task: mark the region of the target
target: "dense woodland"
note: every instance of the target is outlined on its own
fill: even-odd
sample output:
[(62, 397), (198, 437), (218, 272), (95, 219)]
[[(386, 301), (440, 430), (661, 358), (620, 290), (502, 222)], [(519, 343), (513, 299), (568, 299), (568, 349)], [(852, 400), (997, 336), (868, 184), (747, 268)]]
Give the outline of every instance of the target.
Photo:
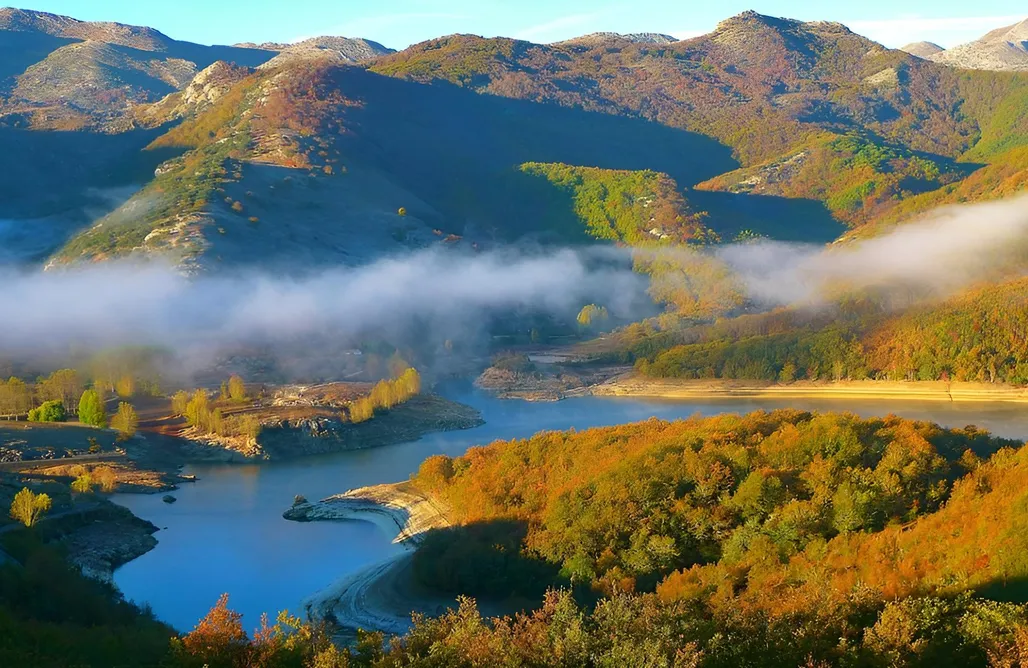
[(638, 372), (655, 377), (695, 379), (702, 378), (752, 379), (787, 383), (797, 380), (839, 381), (868, 379), (918, 381), (958, 381), (1028, 385), (1028, 353), (1023, 335), (1028, 308), (1023, 278), (995, 285), (984, 285), (939, 302), (929, 302), (895, 312), (869, 302), (850, 302), (820, 313), (806, 313), (801, 309), (788, 309), (721, 320), (711, 325), (665, 318), (626, 327), (616, 335), (620, 351), (614, 358), (634, 363)]
[(125, 603), (103, 585), (83, 579), (35, 536), (44, 526), (4, 535), (3, 547), (26, 566), (0, 565), (4, 596), (0, 601), (0, 658), (13, 665), (277, 667), (565, 665), (742, 666), (1016, 666), (1028, 658), (1028, 608), (1023, 604), (1028, 565), (1023, 525), (1028, 486), (1028, 451), (973, 427), (946, 429), (925, 422), (784, 410), (666, 422), (657, 420), (580, 432), (553, 432), (472, 449), (462, 457), (427, 459), (413, 482), (450, 504), (458, 527), (431, 534), (416, 554), (415, 573), (440, 590), (534, 601), (533, 612), (506, 619), (484, 620), (470, 599), (438, 619), (416, 618), (415, 629), (398, 639), (362, 632), (354, 645), (335, 648), (326, 629), (283, 614), (250, 634), (224, 597), (192, 632), (181, 637)]

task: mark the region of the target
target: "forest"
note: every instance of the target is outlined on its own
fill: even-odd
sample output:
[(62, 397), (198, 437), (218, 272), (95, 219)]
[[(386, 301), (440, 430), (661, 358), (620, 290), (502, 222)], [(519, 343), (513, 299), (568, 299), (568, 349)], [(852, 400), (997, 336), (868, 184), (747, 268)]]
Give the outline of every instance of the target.
[[(896, 417), (874, 418), (784, 410), (666, 422), (658, 420), (582, 431), (544, 432), (528, 439), (496, 442), (454, 458), (436, 456), (426, 460), (412, 481), (452, 507), (456, 527), (430, 534), (415, 554), (415, 575), (432, 588), (463, 595), (455, 609), (436, 618), (415, 617), (413, 629), (397, 639), (362, 631), (353, 645), (335, 647), (328, 628), (284, 613), (249, 633), (225, 596), (189, 634), (177, 635), (100, 584), (82, 578), (29, 528), (0, 537), (4, 549), (27, 566), (0, 565), (0, 580), (8, 594), (0, 604), (0, 658), (7, 665), (123, 665), (243, 667), (442, 666), (1016, 666), (1028, 659), (1027, 588), (1028, 450), (970, 425), (956, 430)], [(491, 600), (515, 595), (530, 611), (509, 617), (485, 619), (469, 594)]]
[[(703, 378), (750, 379), (787, 383), (797, 380), (826, 381), (852, 380), (955, 381), (1028, 385), (1028, 350), (1023, 334), (1027, 312), (1024, 278), (1001, 283), (982, 285), (940, 302), (930, 302), (891, 312), (872, 302), (853, 300), (818, 314), (794, 308), (710, 321), (656, 321), (628, 326), (615, 334), (620, 350), (613, 358), (623, 362), (632, 362), (641, 374), (656, 377), (694, 379)], [(690, 304), (682, 313), (696, 312)], [(709, 289), (703, 295), (718, 294)]]

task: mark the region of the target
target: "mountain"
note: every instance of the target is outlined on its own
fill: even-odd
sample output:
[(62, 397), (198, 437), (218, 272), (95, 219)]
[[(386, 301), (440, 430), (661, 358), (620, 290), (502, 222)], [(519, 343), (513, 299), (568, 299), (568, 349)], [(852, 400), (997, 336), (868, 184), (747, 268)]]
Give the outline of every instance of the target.
[(357, 64), (395, 51), (370, 40), (336, 37), (317, 37), (281, 47), (277, 56), (260, 66), (266, 68), (277, 67), (298, 59), (323, 59), (334, 64)]
[(595, 44), (599, 43), (624, 41), (637, 44), (651, 44), (658, 45), (675, 43), (678, 39), (669, 35), (658, 33), (638, 33), (624, 34), (613, 32), (597, 32), (558, 42), (556, 44)]
[(1019, 23), (994, 30), (977, 40), (929, 56), (933, 61), (961, 68), (970, 69), (1005, 71), (1021, 71), (1028, 70), (1028, 19)]
[[(683, 239), (726, 240), (754, 233), (785, 240), (825, 242), (884, 221), (903, 222), (951, 192), (993, 197), (975, 170), (997, 170), (1006, 154), (1028, 143), (1028, 79), (991, 72), (964, 73), (875, 43), (836, 23), (795, 21), (747, 12), (722, 21), (711, 34), (680, 42), (663, 35), (596, 34), (547, 46), (513, 39), (450, 35), (394, 52), (367, 40), (318, 38), (293, 45), (185, 46), (154, 31), (7, 10), (5, 24), (32, 39), (74, 39), (24, 68), (0, 113), (27, 152), (49, 135), (17, 129), (72, 125), (61, 113), (88, 117), (63, 144), (114, 145), (119, 137), (130, 152), (89, 158), (109, 166), (76, 181), (63, 178), (66, 163), (48, 163), (39, 185), (11, 169), (6, 205), (23, 216), (45, 216), (100, 186), (135, 184), (143, 189), (69, 239), (55, 234), (56, 263), (166, 252), (195, 269), (269, 261), (360, 262), (389, 250), (436, 243), (493, 244), (519, 239), (578, 241), (614, 226), (621, 241), (677, 238), (678, 232), (649, 234), (656, 227), (629, 206), (605, 218), (593, 198), (602, 188), (576, 188), (559, 173), (614, 186), (617, 192), (658, 199), (687, 220)], [(15, 151), (4, 157), (13, 164), (40, 164), (36, 156)], [(206, 56), (190, 60), (167, 57), (188, 47)], [(216, 59), (203, 49), (225, 49), (241, 57)], [(109, 90), (136, 92), (108, 106)], [(68, 57), (61, 50), (78, 49), (84, 57)], [(971, 177), (980, 185), (959, 189)]]
[(364, 40), (322, 36), (292, 45), (206, 46), (175, 40), (154, 29), (109, 22), (84, 22), (69, 17), (28, 10), (0, 8), (0, 124), (62, 130), (91, 127), (107, 131), (124, 128), (133, 106), (156, 102), (185, 87), (201, 71), (220, 60), (241, 67), (254, 67), (271, 62), (273, 67), (293, 58), (324, 57), (340, 63), (353, 63), (390, 52), (380, 45)]
[(918, 57), (927, 59), (945, 50), (944, 48), (932, 42), (925, 41), (921, 41), (908, 44), (900, 48), (900, 50)]

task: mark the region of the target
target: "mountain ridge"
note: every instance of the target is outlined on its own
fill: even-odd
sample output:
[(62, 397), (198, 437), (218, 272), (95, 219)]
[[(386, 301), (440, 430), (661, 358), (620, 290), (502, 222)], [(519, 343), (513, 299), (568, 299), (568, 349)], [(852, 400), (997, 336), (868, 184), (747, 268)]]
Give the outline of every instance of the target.
[(1028, 18), (1018, 23), (993, 30), (977, 40), (930, 55), (930, 59), (936, 62), (966, 69), (979, 69), (1001, 71), (1021, 71), (1028, 70)]

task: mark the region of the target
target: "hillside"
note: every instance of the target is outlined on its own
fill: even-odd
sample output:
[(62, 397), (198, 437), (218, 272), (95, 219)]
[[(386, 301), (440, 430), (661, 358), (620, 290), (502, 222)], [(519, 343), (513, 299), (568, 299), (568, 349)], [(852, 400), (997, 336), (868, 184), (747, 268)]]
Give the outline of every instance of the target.
[[(150, 148), (191, 150), (190, 166), (204, 160), (210, 181), (191, 197), (153, 207), (151, 195), (167, 191), (168, 177), (185, 162), (168, 163), (136, 199), (146, 198), (148, 214), (140, 220), (134, 200), (59, 253), (60, 260), (171, 250), (178, 258), (197, 257), (204, 266), (258, 259), (270, 250), (280, 256), (366, 258), (392, 247), (420, 247), (436, 238), (463, 238), (477, 244), (533, 237), (581, 240), (591, 224), (553, 192), (519, 171), (524, 163), (560, 163), (571, 167), (660, 172), (668, 176), (689, 208), (717, 238), (730, 240), (743, 230), (790, 241), (829, 241), (849, 226), (919, 213), (903, 201), (930, 202), (934, 194), (958, 186), (975, 168), (1028, 140), (1020, 103), (1027, 81), (993, 73), (960, 73), (875, 44), (836, 24), (798, 22), (747, 13), (725, 21), (712, 34), (680, 43), (652, 35), (593, 35), (553, 45), (455, 35), (370, 59), (366, 73), (343, 64), (376, 53), (377, 45), (351, 40), (316, 40), (291, 46), (252, 74), (220, 65), (202, 72), (158, 104), (136, 108), (132, 115), (148, 126), (192, 117)], [(289, 206), (278, 196), (273, 203), (244, 200), (292, 176), (323, 185), (293, 242), (266, 236)], [(318, 219), (340, 220), (340, 230), (324, 227), (318, 237), (329, 242), (309, 250)], [(194, 126), (207, 126), (207, 137), (181, 144), (175, 138)], [(227, 211), (238, 201), (249, 218), (272, 224), (239, 227), (240, 213)], [(236, 94), (216, 113), (206, 107), (234, 85)], [(373, 241), (345, 220), (364, 228), (365, 220), (386, 234)], [(227, 165), (228, 151), (212, 147), (231, 133), (237, 142)], [(189, 230), (170, 245), (163, 229)], [(291, 80), (317, 81), (301, 90)], [(138, 231), (122, 235), (126, 223)]]
[[(658, 420), (581, 432), (542, 433), (525, 440), (495, 443), (454, 459), (438, 456), (427, 459), (413, 482), (449, 504), (459, 525), (429, 534), (415, 554), (415, 574), (435, 589), (493, 597), (514, 591), (529, 594), (556, 580), (571, 584), (571, 590), (547, 593), (540, 611), (484, 626), (472, 605), (437, 620), (419, 620), (405, 648), (416, 656), (480, 647), (478, 656), (555, 664), (577, 655), (581, 665), (603, 665), (610, 655), (644, 656), (655, 662), (688, 657), (691, 665), (996, 665), (1000, 657), (1017, 664), (1028, 613), (1024, 601), (1023, 537), (1026, 455), (972, 427), (956, 431), (896, 418), (862, 420), (854, 416), (775, 411), (665, 423)], [(589, 613), (575, 603), (603, 593), (604, 597)]]
[(946, 49), (932, 42), (922, 41), (908, 44), (900, 48), (900, 50), (918, 57), (927, 59), (931, 56), (940, 53)]
[(1025, 21), (991, 31), (979, 39), (956, 47), (928, 55), (930, 59), (936, 62), (961, 68), (970, 69), (1005, 71), (1028, 71), (1028, 18)]

